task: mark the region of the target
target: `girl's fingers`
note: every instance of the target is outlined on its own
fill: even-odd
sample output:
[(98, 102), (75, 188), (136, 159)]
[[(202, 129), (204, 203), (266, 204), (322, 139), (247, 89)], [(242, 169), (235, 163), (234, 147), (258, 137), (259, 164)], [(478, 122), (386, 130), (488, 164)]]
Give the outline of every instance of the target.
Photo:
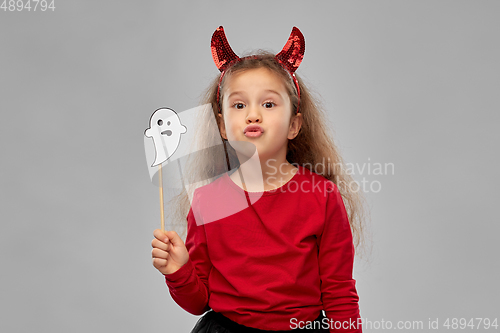
[(152, 262), (154, 267), (158, 269), (160, 269), (166, 267), (168, 262), (166, 259), (156, 258), (152, 258)]
[(160, 241), (166, 244), (170, 243), (170, 241), (167, 235), (159, 229), (155, 229), (153, 235), (154, 233), (154, 237)]
[(152, 253), (152, 257), (155, 258), (163, 259), (167, 259), (169, 255), (169, 253), (156, 248), (153, 248)]
[(153, 248), (157, 248), (168, 252), (170, 249), (170, 243), (168, 244), (166, 244), (162, 242), (155, 238), (154, 240), (153, 238), (152, 244), (151, 242)]

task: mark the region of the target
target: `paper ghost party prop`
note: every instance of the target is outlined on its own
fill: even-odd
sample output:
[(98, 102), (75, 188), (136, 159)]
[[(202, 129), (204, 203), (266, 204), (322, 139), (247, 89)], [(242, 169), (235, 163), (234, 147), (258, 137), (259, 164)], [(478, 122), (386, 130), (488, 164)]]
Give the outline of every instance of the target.
[[(194, 154), (197, 155), (197, 150), (204, 149), (222, 144), (222, 140), (217, 138), (203, 142), (203, 146), (197, 148), (193, 146), (196, 141), (196, 126), (199, 126), (198, 121), (203, 115), (212, 112), (211, 104), (206, 104), (182, 111), (177, 112), (170, 108), (165, 107), (155, 110), (151, 116), (149, 122), (149, 126), (144, 132), (144, 144), (148, 169), (152, 183), (159, 187), (159, 175), (160, 167), (162, 167), (164, 179), (163, 187), (174, 189), (181, 189), (186, 187), (183, 170), (187, 159)], [(211, 119), (205, 126), (213, 130), (217, 130), (217, 125), (215, 119)]]
[[(159, 187), (161, 214), (161, 226), (164, 231), (163, 189), (185, 189), (192, 205), (195, 190), (214, 181), (226, 173), (237, 170), (241, 178), (253, 181), (258, 184), (264, 184), (261, 175), (254, 170), (260, 170), (261, 166), (256, 147), (253, 143), (246, 141), (222, 141), (211, 104), (206, 104), (179, 112), (165, 107), (157, 109), (150, 117), (149, 126), (144, 132), (144, 144), (146, 156), (146, 160), (151, 182)], [(197, 223), (209, 223), (231, 215), (247, 208), (262, 196), (253, 194), (250, 199), (245, 195), (245, 191), (236, 186), (231, 190), (235, 193), (218, 193), (208, 194), (213, 200), (209, 207), (193, 207)], [(196, 173), (187, 175), (185, 171), (188, 163), (201, 160), (221, 166), (220, 173), (209, 179), (197, 179)], [(233, 148), (238, 156), (236, 160), (228, 156), (226, 149)], [(216, 134), (200, 138), (201, 132)], [(237, 167), (243, 163), (250, 167), (241, 169)], [(207, 161), (207, 156), (213, 156), (214, 160)]]
[(155, 159), (152, 165), (153, 167), (162, 163), (172, 156), (177, 149), (182, 134), (186, 133), (187, 129), (186, 126), (182, 125), (177, 113), (173, 110), (168, 108), (160, 108), (155, 111), (151, 117), (150, 122), (150, 128), (146, 129), (145, 136), (153, 138), (153, 143), (155, 147)]

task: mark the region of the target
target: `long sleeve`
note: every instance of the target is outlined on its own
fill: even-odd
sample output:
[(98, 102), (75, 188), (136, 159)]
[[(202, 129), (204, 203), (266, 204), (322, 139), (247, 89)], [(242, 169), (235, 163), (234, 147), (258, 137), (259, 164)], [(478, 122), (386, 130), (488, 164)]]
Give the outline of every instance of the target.
[(340, 193), (336, 185), (332, 181), (330, 190), (326, 192), (327, 200), (324, 229), (321, 235), (318, 239), (321, 292), (324, 310), (329, 321), (330, 332), (349, 332), (362, 333), (362, 328), (361, 323), (358, 327), (359, 309), (358, 301), (359, 299), (355, 286), (356, 282), (352, 276), (354, 257), (354, 250), (352, 234), (346, 210)]
[[(207, 243), (205, 232), (205, 228), (203, 224), (197, 225), (193, 211), (193, 207), (191, 207), (187, 217), (187, 235), (185, 244), (189, 254), (189, 261), (174, 273), (165, 275), (166, 284), (168, 285), (169, 291), (173, 299), (181, 308), (194, 315), (201, 315), (210, 309), (208, 305), (209, 296), (208, 289), (208, 279), (212, 265), (208, 254)], [(195, 195), (193, 199), (193, 206), (196, 204), (197, 196)]]

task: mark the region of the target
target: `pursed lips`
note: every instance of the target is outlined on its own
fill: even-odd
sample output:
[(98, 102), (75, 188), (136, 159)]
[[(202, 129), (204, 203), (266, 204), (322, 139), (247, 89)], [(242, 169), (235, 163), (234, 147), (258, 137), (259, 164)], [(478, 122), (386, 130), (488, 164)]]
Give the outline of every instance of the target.
[(248, 133), (257, 133), (253, 135), (256, 135), (258, 133), (262, 133), (264, 132), (263, 128), (258, 125), (253, 124), (245, 127), (244, 132), (245, 136)]
[(249, 130), (251, 131), (247, 131), (243, 134), (247, 137), (251, 137), (254, 138), (259, 137), (264, 134), (263, 133), (263, 132), (259, 130)]

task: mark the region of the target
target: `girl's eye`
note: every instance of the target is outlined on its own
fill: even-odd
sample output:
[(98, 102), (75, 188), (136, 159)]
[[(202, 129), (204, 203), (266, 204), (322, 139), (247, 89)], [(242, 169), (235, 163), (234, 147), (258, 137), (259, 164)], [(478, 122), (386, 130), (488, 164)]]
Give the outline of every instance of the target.
[(234, 103), (233, 106), (234, 107), (237, 109), (241, 109), (244, 108), (244, 104), (242, 103)]
[(265, 102), (264, 104), (265, 108), (271, 108), (275, 106), (276, 104), (273, 102)]

